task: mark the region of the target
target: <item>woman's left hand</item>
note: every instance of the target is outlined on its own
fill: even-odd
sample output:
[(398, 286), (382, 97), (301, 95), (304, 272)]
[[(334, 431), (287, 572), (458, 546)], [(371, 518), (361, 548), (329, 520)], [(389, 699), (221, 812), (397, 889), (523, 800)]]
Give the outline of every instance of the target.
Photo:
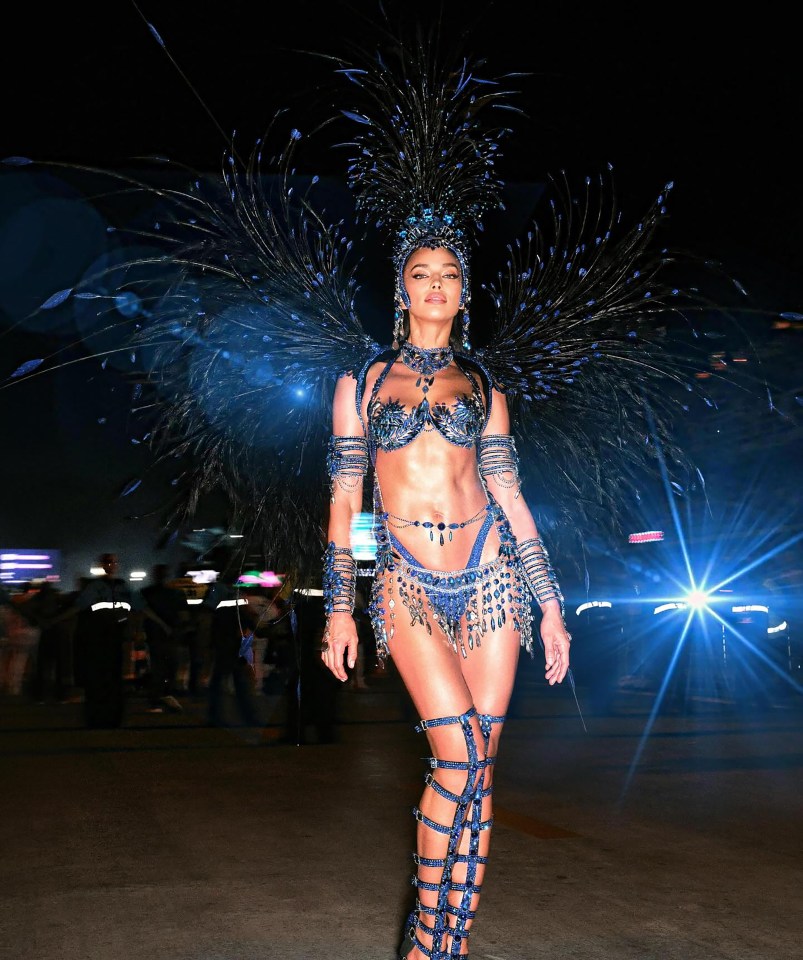
[(546, 672), (545, 677), (550, 685), (562, 682), (568, 671), (570, 662), (570, 650), (571, 636), (568, 631), (558, 608), (554, 610), (550, 609), (543, 612), (540, 627), (540, 632), (544, 647)]

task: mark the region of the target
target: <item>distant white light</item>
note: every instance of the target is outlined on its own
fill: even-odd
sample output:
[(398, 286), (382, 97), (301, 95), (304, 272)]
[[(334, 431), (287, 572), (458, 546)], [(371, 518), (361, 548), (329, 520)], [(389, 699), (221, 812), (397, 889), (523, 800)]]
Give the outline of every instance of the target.
[(31, 560), (29, 561), (38, 560), (51, 560), (50, 556), (46, 554), (39, 555), (38, 554), (1, 553), (0, 556), (0, 561)]
[(576, 610), (576, 615), (579, 615), (586, 610), (592, 608), (611, 608), (613, 604), (609, 601), (589, 601), (578, 606)]
[(239, 539), (244, 537), (244, 535), (242, 534), (228, 534), (229, 539)]
[(660, 605), (654, 608), (653, 615), (656, 615), (669, 610), (681, 610), (686, 609), (688, 605), (682, 602), (669, 602)]
[(90, 568), (90, 573), (94, 576), (101, 576), (105, 575), (105, 568), (101, 567), (94, 566)]
[(772, 634), (784, 631), (789, 627), (786, 621), (784, 621), (779, 624), (775, 626), (767, 628), (767, 633)]
[(209, 584), (215, 582), (219, 576), (219, 572), (214, 570), (188, 570), (185, 575), (193, 580), (193, 582), (199, 584)]
[(132, 571), (129, 576), (130, 580), (135, 580), (137, 581), (145, 579), (147, 576), (147, 571)]
[(734, 606), (730, 609), (735, 613), (758, 612), (768, 613), (769, 611), (768, 607), (764, 605), (741, 605), (739, 606)]

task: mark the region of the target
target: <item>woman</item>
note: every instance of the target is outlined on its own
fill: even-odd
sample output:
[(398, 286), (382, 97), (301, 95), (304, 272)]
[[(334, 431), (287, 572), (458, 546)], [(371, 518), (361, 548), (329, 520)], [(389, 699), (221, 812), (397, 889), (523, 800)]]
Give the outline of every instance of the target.
[[(357, 658), (357, 632), (352, 616), (355, 569), (348, 550), (351, 517), (362, 509), (362, 477), (370, 451), (374, 466), (378, 555), (371, 609), (380, 655), (390, 653), (419, 715), (430, 745), (433, 766), (417, 812), (418, 909), (410, 917), (411, 952), (433, 957), (467, 955), (467, 938), (478, 904), (490, 839), (493, 765), (514, 681), (520, 645), (530, 646), (530, 594), (539, 601), (547, 682), (562, 683), (569, 667), (569, 637), (563, 621), (560, 593), (534, 521), (520, 491), (505, 396), (491, 386), (479, 364), (453, 349), (453, 329), (461, 327), (467, 284), (459, 254), (444, 246), (421, 246), (406, 257), (401, 278), (406, 335), (400, 347), (368, 365), (365, 378), (343, 377), (334, 391), (332, 489), (325, 584), (330, 609), (321, 659), (342, 682)], [(428, 581), (426, 571), (456, 571), (452, 590)]]
[[(348, 109), (335, 108), (349, 122), (347, 174), (361, 231), (381, 227), (392, 243), (397, 305), (393, 348), (381, 351), (358, 317), (351, 244), (340, 221), (329, 225), (315, 199), (319, 177), (295, 180), (295, 151), (306, 138), (294, 127), (267, 194), (259, 166), (267, 145), (260, 139), (247, 165), (227, 155), (221, 185), (198, 178), (188, 190), (159, 192), (177, 207), (174, 218), (160, 218), (159, 235), (170, 253), (134, 261), (156, 272), (159, 309), (153, 315), (126, 287), (134, 346), (154, 347), (154, 372), (142, 375), (154, 402), (136, 400), (149, 419), (143, 432), (163, 457), (183, 457), (186, 468), (171, 484), (172, 517), (191, 517), (203, 492), (224, 489), (234, 518), (275, 569), (299, 569), (303, 581), (320, 552), (309, 518), (322, 516), (326, 491), (323, 452), (334, 385), (333, 428), (329, 447), (330, 509), (324, 576), (327, 625), (322, 662), (343, 682), (359, 653), (353, 611), (357, 569), (350, 546), (350, 519), (362, 509), (363, 481), (372, 464), (377, 566), (369, 609), (380, 656), (392, 656), (417, 709), (434, 755), (418, 818), (418, 904), (410, 920), (411, 943), (404, 958), (466, 956), (468, 935), (478, 904), (490, 838), (492, 771), (521, 647), (532, 650), (532, 601), (539, 603), (547, 681), (556, 685), (569, 675), (569, 636), (563, 624), (560, 589), (519, 484), (515, 444), (509, 432), (508, 402), (538, 482), (572, 533), (617, 520), (623, 504), (637, 501), (641, 470), (695, 474), (675, 444), (662, 456), (675, 414), (685, 416), (690, 391), (688, 346), (666, 333), (687, 307), (709, 309), (698, 285), (679, 284), (673, 270), (683, 262), (652, 238), (665, 215), (667, 184), (637, 223), (625, 228), (607, 176), (585, 179), (579, 198), (559, 188), (546, 226), (534, 222), (509, 250), (496, 281), (483, 285), (490, 298), (489, 337), (475, 356), (469, 345), (469, 250), (487, 212), (504, 209), (504, 183), (496, 170), (509, 118), (519, 112), (505, 78), (486, 78), (482, 62), (441, 50), (437, 21), (351, 63), (335, 58), (337, 76), (349, 89)], [(82, 295), (96, 307), (95, 277), (70, 290), (53, 293), (42, 310)], [(25, 377), (42, 362), (34, 360), (12, 374)], [(148, 188), (118, 173), (127, 189)], [(445, 40), (458, 36), (449, 23)]]

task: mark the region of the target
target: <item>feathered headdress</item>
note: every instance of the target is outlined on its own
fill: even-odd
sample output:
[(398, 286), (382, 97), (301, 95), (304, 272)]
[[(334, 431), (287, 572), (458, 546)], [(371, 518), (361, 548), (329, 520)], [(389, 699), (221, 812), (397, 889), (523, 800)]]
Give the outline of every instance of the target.
[(359, 88), (361, 96), (354, 107), (341, 113), (359, 126), (349, 146), (348, 182), (355, 195), (358, 215), (385, 231), (392, 245), (396, 302), (408, 307), (410, 302), (403, 281), (403, 268), (414, 249), (446, 247), (457, 256), (462, 274), (463, 327), (467, 335), (470, 294), (470, 252), (486, 211), (502, 205), (502, 181), (496, 171), (501, 142), (511, 128), (487, 122), (490, 110), (516, 110), (507, 100), (512, 92), (503, 84), (515, 74), (496, 79), (482, 78), (483, 61), (447, 54), (435, 30), (425, 33), (419, 28), (411, 43), (398, 37), (386, 56), (378, 52), (359, 65), (342, 63), (338, 70)]

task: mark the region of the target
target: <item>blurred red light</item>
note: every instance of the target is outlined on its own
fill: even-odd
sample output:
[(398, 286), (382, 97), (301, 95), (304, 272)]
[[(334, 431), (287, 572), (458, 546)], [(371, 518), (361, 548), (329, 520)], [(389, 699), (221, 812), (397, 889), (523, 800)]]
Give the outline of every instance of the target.
[(645, 531), (643, 532), (633, 533), (628, 536), (628, 543), (639, 543), (663, 540), (664, 535), (663, 531)]

